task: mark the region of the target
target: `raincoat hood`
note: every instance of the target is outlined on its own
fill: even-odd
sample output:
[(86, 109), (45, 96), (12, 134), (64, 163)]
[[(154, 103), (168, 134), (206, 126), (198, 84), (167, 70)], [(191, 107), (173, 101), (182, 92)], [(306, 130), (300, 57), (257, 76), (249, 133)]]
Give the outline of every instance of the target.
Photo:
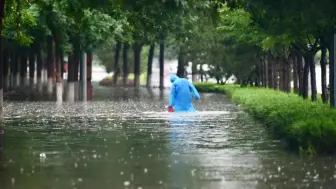
[(171, 83), (173, 83), (176, 79), (180, 78), (177, 76), (178, 75), (172, 74), (171, 73), (170, 78)]

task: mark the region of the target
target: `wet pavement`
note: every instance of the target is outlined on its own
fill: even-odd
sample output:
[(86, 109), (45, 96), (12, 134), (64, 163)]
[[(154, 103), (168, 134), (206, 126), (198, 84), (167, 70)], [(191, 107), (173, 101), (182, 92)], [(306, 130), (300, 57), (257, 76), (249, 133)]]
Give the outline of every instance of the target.
[(138, 90), (118, 88), (113, 89), (95, 86), (94, 100), (92, 102), (60, 105), (53, 102), (29, 102), (21, 101), (6, 103), (5, 121), (1, 126), (0, 142), (3, 147), (0, 163), (0, 189), (122, 189), (126, 188), (143, 189), (202, 189), (229, 189), (310, 188), (335, 188), (336, 184), (336, 160), (332, 157), (317, 157), (313, 158), (303, 157), (284, 151), (280, 142), (269, 137), (262, 125), (255, 122), (237, 106), (231, 103), (227, 97), (217, 94), (202, 94), (202, 100), (194, 104), (199, 112), (193, 113), (166, 113), (168, 90), (161, 93), (157, 90), (148, 91), (144, 87)]

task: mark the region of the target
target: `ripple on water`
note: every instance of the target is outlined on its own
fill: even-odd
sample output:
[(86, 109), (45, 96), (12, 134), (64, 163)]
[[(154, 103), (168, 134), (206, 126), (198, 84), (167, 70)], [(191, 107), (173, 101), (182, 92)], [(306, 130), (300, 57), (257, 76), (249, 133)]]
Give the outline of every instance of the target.
[(336, 161), (332, 158), (301, 158), (283, 151), (279, 141), (271, 139), (260, 124), (253, 121), (238, 107), (230, 103), (228, 99), (222, 95), (202, 94), (202, 101), (194, 104), (199, 112), (191, 113), (167, 113), (165, 107), (167, 103), (167, 92), (162, 101), (158, 92), (154, 92), (154, 97), (143, 92), (138, 97), (133, 90), (111, 91), (107, 89), (101, 89), (111, 97), (111, 101), (95, 101), (86, 103), (64, 104), (59, 106), (52, 102), (16, 102), (7, 104), (3, 130), (0, 134), (0, 140), (3, 136), (5, 155), (0, 167), (0, 189), (16, 188), (81, 188), (85, 189), (94, 188), (195, 188), (229, 188), (233, 189), (248, 188), (254, 189), (283, 188), (332, 188), (336, 185), (335, 180)]

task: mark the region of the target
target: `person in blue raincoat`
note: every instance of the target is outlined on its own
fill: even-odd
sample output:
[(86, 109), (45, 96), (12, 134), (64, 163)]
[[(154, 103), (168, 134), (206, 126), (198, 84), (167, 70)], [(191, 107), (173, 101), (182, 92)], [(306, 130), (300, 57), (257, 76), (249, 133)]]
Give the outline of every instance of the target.
[(175, 113), (176, 112), (194, 112), (196, 111), (193, 105), (192, 101), (192, 97), (193, 97), (198, 100), (200, 99), (200, 96), (197, 90), (190, 81), (184, 78), (180, 78), (173, 74), (170, 76), (170, 80), (172, 84), (171, 86), (169, 100), (169, 108), (174, 108)]

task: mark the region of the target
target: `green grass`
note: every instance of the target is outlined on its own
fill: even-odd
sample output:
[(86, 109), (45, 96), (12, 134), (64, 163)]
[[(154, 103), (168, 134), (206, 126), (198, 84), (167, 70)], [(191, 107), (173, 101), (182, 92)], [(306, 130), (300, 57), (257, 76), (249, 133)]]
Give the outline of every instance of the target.
[(284, 140), (290, 149), (303, 153), (314, 154), (331, 154), (336, 152), (336, 110), (331, 108), (327, 105), (321, 103), (320, 101), (316, 102), (312, 102), (308, 100), (304, 100), (295, 94), (289, 94), (270, 89), (249, 87), (243, 88), (239, 86), (235, 85), (197, 84), (196, 82), (195, 87), (201, 92), (216, 92), (225, 93), (229, 95), (235, 103), (239, 104), (251, 115), (263, 123), (274, 135), (276, 137)]

